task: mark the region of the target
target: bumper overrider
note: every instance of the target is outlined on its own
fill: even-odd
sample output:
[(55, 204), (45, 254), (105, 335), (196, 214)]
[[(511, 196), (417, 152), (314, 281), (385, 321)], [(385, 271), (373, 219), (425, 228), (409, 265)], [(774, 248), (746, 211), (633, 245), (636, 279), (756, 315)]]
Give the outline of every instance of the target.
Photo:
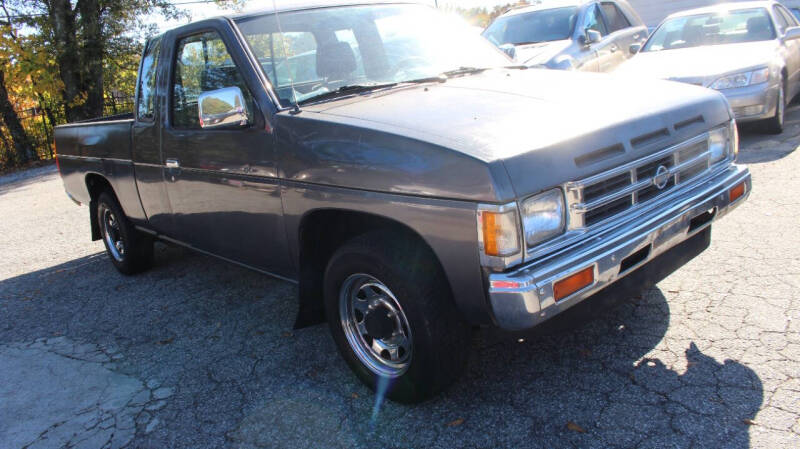
[(654, 258), (697, 234), (740, 204), (748, 197), (751, 189), (751, 175), (746, 167), (733, 164), (725, 169), (676, 192), (665, 205), (654, 212), (636, 218), (606, 234), (585, 240), (554, 256), (547, 256), (521, 266), (509, 272), (490, 274), (488, 280), (490, 301), (496, 323), (499, 327), (510, 330), (519, 330), (532, 327), (573, 306), (634, 271)]

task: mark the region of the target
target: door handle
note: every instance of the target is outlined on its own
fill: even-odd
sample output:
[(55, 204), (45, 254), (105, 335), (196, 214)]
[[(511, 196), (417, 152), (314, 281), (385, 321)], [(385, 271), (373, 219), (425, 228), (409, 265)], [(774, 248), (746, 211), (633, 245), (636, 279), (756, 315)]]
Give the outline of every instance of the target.
[(610, 49), (612, 53), (617, 51), (618, 49), (619, 48), (615, 45), (612, 45)]
[(165, 164), (167, 168), (180, 168), (180, 165), (178, 160), (176, 159), (167, 159)]

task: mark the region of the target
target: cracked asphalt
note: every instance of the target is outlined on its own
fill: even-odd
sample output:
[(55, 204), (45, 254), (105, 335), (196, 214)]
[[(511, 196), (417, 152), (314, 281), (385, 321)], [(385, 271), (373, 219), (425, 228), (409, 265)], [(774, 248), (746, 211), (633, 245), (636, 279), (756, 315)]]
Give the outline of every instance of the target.
[(473, 447), (800, 448), (800, 198), (800, 108), (794, 107), (788, 115), (788, 130), (779, 137), (743, 132), (740, 161), (751, 165), (754, 189), (749, 201), (714, 226), (711, 248), (641, 296), (616, 299), (614, 306), (561, 320), (558, 331), (512, 334), (480, 329), (472, 342), (472, 357), (460, 382), (436, 399), (414, 406), (384, 403), (375, 411), (375, 396), (358, 382), (339, 357), (325, 325), (293, 331), (296, 287), (180, 248), (158, 245), (154, 270), (128, 278), (116, 273), (99, 242), (91, 242), (87, 208), (70, 203), (52, 166), (0, 179), (0, 447), (256, 448), (279, 447)]

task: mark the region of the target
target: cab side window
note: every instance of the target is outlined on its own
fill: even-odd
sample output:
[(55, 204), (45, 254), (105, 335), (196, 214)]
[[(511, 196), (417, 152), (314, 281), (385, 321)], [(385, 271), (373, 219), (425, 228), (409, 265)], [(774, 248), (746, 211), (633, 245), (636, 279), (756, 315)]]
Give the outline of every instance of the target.
[(608, 30), (610, 34), (616, 31), (630, 27), (631, 23), (614, 2), (603, 2), (601, 6), (608, 22)]
[(584, 29), (597, 31), (603, 36), (608, 34), (607, 28), (599, 8), (596, 4), (589, 7), (584, 22)]
[(781, 12), (777, 6), (773, 6), (773, 14), (775, 18), (779, 33), (782, 35), (786, 30), (790, 26), (786, 19), (781, 13)]
[(155, 88), (161, 39), (157, 38), (148, 42), (141, 64), (141, 71), (138, 88), (137, 106), (136, 108), (138, 121), (153, 121), (154, 117), (156, 93)]
[(218, 33), (211, 31), (187, 37), (180, 40), (177, 45), (176, 58), (174, 62), (174, 75), (172, 89), (172, 126), (178, 128), (201, 129), (198, 113), (198, 98), (201, 93), (229, 87), (238, 87), (242, 92), (247, 107), (248, 119), (252, 123), (254, 104), (253, 98), (244, 82), (239, 70)]
[(798, 26), (798, 22), (796, 17), (791, 13), (787, 9), (780, 5), (776, 5), (778, 12), (783, 16), (787, 23), (789, 28), (790, 27)]

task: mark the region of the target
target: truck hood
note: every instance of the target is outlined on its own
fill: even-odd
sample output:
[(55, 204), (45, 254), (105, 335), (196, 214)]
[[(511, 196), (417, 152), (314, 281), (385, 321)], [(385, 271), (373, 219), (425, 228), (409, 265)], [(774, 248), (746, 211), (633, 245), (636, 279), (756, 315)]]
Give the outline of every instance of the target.
[[(493, 70), (477, 75), (451, 79), (444, 83), (398, 89), (303, 107), (304, 112), (319, 114), (320, 119), (342, 122), (362, 128), (398, 135), (443, 147), (492, 167), (493, 176), (506, 172), (508, 180), (495, 179), (498, 186), (510, 181), (512, 189), (497, 188), (497, 201), (509, 200), (508, 195), (522, 196), (608, 169), (658, 150), (675, 141), (684, 139), (730, 120), (726, 102), (720, 93), (692, 86), (651, 80), (631, 82), (606, 75), (532, 69), (528, 70)], [(629, 141), (655, 133), (657, 138), (646, 141), (634, 148)], [(691, 120), (693, 124), (676, 131), (674, 125)], [(657, 134), (665, 129), (668, 135)]]
[(772, 64), (775, 54), (775, 43), (771, 41), (709, 46), (682, 49), (647, 52), (640, 53), (618, 67), (614, 74), (635, 77), (645, 77), (688, 82), (707, 86), (723, 75)]

